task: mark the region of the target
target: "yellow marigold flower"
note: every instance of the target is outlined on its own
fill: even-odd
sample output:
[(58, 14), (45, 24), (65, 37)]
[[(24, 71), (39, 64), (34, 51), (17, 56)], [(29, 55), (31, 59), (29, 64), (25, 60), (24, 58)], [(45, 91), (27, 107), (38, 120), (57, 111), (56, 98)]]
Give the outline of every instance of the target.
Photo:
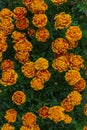
[(67, 98), (66, 98), (61, 102), (61, 106), (66, 110), (64, 111), (69, 112), (73, 110), (74, 109), (74, 105), (73, 102), (72, 102)]
[(72, 118), (67, 114), (65, 114), (64, 121), (65, 124), (70, 124), (72, 122)]
[(87, 115), (87, 104), (85, 104), (84, 109), (84, 113), (86, 117)]
[(41, 71), (37, 71), (36, 76), (42, 80), (44, 82), (48, 81), (50, 79), (51, 75), (51, 73), (47, 70), (39, 70)]
[(70, 42), (73, 41), (77, 41), (81, 39), (82, 35), (82, 31), (80, 30), (79, 26), (71, 26), (67, 29), (66, 33), (66, 37)]
[(48, 68), (49, 66), (48, 60), (42, 57), (40, 58), (39, 58), (35, 61), (34, 65), (36, 70), (44, 70)]
[(32, 62), (26, 62), (22, 67), (22, 72), (25, 76), (29, 78), (33, 78), (35, 75), (35, 70), (34, 63)]
[(53, 62), (52, 67), (56, 70), (60, 72), (67, 71), (69, 66), (69, 64), (68, 60), (66, 56), (61, 56), (53, 60)]
[(80, 55), (78, 55), (70, 54), (69, 57), (69, 64), (70, 62), (69, 67), (70, 69), (77, 70), (79, 71), (81, 67), (82, 69), (84, 67), (83, 63), (84, 61)]
[(44, 87), (43, 81), (39, 78), (36, 77), (32, 79), (30, 83), (32, 88), (36, 91), (43, 89)]
[(10, 18), (4, 18), (6, 19), (2, 19), (1, 24), (1, 30), (6, 34), (4, 35), (8, 35), (11, 34), (14, 29), (14, 24), (12, 23), (12, 19)]
[(13, 122), (15, 122), (17, 117), (17, 111), (14, 109), (8, 109), (6, 112), (5, 116), (4, 117), (8, 123)]
[(86, 85), (86, 81), (82, 78), (73, 86), (74, 90), (79, 91), (83, 91), (85, 89)]
[(66, 82), (67, 81), (69, 85), (74, 85), (81, 79), (81, 75), (80, 75), (79, 71), (75, 70), (68, 70), (70, 71), (66, 72), (65, 77)]
[(31, 38), (32, 37), (35, 35), (35, 30), (32, 28), (28, 28), (28, 34)]
[(66, 0), (51, 0), (54, 4), (58, 4), (56, 5), (62, 4), (68, 1)]
[(34, 14), (32, 22), (33, 23), (35, 27), (41, 28), (45, 26), (47, 23), (47, 18), (46, 14)]
[(22, 116), (22, 121), (24, 126), (31, 128), (36, 124), (36, 115), (31, 112), (28, 112)]
[(3, 8), (0, 12), (0, 17), (5, 18), (11, 17), (13, 15), (12, 11), (11, 11), (7, 8)]
[(61, 12), (60, 14), (56, 14), (55, 18), (54, 16), (55, 24), (54, 26), (56, 30), (59, 29), (63, 29), (68, 27), (71, 23), (72, 22), (71, 17), (69, 14), (65, 14), (65, 12)]
[(87, 130), (87, 126), (84, 126), (83, 130)]
[(1, 65), (1, 69), (4, 71), (6, 71), (8, 69), (14, 69), (14, 63), (9, 59), (7, 59), (3, 61)]
[(77, 47), (78, 45), (78, 41), (68, 41), (68, 47), (69, 45), (68, 49), (71, 50)]
[(8, 47), (6, 42), (3, 41), (2, 43), (0, 40), (0, 52), (5, 52), (7, 48)]
[(24, 64), (29, 61), (29, 53), (25, 51), (23, 52), (18, 51), (17, 53), (16, 51), (15, 58), (17, 60), (22, 64)]
[(28, 52), (29, 51), (30, 52), (31, 51), (33, 47), (31, 43), (32, 42), (29, 42), (26, 38), (22, 40), (21, 40), (16, 43), (15, 43), (13, 47), (14, 47), (15, 51), (20, 52), (18, 51), (22, 52), (26, 52), (24, 51)]
[(7, 69), (7, 70), (2, 72), (2, 78), (0, 79), (0, 83), (5, 86), (5, 87), (9, 85), (13, 85), (17, 82), (18, 74), (12, 69)]
[(20, 105), (24, 103), (25, 103), (26, 99), (26, 96), (24, 92), (20, 91), (15, 91), (17, 92), (14, 92), (12, 96), (12, 100), (16, 105)]
[(52, 48), (53, 52), (57, 53), (58, 54), (65, 54), (67, 51), (68, 47), (68, 43), (66, 39), (62, 38), (59, 38), (55, 39), (52, 43)]
[(36, 33), (36, 38), (37, 40), (42, 42), (46, 42), (47, 39), (49, 39), (50, 35), (48, 30), (45, 28), (41, 28), (37, 30)]
[(13, 15), (15, 19), (20, 19), (25, 17), (27, 13), (27, 11), (25, 7), (16, 7), (13, 11)]
[(20, 40), (24, 40), (25, 38), (25, 33), (17, 32), (19, 31), (14, 31), (11, 36), (14, 40), (13, 42), (19, 42)]
[(7, 123), (6, 123), (2, 126), (1, 130), (15, 130), (15, 127)]
[(67, 98), (75, 105), (79, 105), (81, 102), (82, 98), (81, 94), (77, 91), (72, 91), (72, 92), (68, 94)]
[(64, 108), (60, 106), (54, 106), (50, 108), (49, 109), (48, 115), (49, 113), (48, 117), (56, 123), (61, 121), (64, 120), (64, 115), (63, 111), (64, 113)]
[(48, 118), (49, 113), (48, 115), (49, 109), (49, 107), (45, 106), (44, 106), (42, 107), (38, 110), (39, 114), (40, 117), (44, 118)]
[(25, 16), (24, 18), (18, 19), (16, 21), (16, 27), (21, 30), (25, 30), (29, 25), (29, 21)]

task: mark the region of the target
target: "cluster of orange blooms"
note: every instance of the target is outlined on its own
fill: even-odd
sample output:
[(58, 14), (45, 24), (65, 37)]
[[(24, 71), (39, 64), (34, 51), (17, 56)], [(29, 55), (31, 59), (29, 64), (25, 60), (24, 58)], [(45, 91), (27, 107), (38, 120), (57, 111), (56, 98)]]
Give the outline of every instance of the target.
[(26, 62), (22, 67), (22, 71), (24, 75), (28, 78), (33, 78), (30, 83), (32, 88), (37, 91), (43, 89), (44, 85), (45, 82), (49, 80), (51, 75), (49, 71), (47, 70), (49, 66), (48, 60), (42, 57), (40, 58), (38, 58), (35, 62), (31, 62), (30, 60), (30, 62)]
[[(39, 112), (39, 116), (43, 118), (43, 119), (48, 118), (52, 120), (56, 123), (61, 122), (59, 121), (64, 121), (65, 125), (71, 123), (72, 119), (69, 115), (65, 113), (73, 110), (75, 106), (80, 104), (82, 100), (82, 95), (81, 97), (80, 91), (84, 90), (86, 86), (86, 82), (81, 76), (79, 72), (81, 70), (79, 69), (84, 67), (83, 63), (84, 61), (80, 55), (68, 54), (68, 50), (70, 50), (78, 46), (78, 40), (80, 40), (82, 36), (82, 33), (79, 27), (80, 26), (70, 26), (72, 20), (70, 15), (65, 13), (66, 12), (60, 12), (62, 13), (56, 15), (54, 18), (55, 22), (54, 23), (55, 30), (60, 29), (68, 28), (65, 34), (65, 38), (56, 38), (52, 43), (52, 51), (53, 51), (55, 55), (55, 59), (53, 60), (52, 67), (59, 72), (66, 72), (64, 77), (68, 84), (72, 86), (74, 90), (70, 93), (67, 96), (61, 103), (61, 106), (55, 106), (49, 107), (45, 106), (41, 107), (38, 111)], [(19, 62), (23, 64), (21, 68), (21, 70), (25, 77), (30, 78), (31, 78), (31, 83), (30, 81), (31, 88), (32, 88), (36, 91), (40, 90), (44, 88), (44, 84), (50, 79), (51, 75), (51, 74), (48, 69), (49, 65), (49, 64), (48, 60), (42, 57), (39, 58), (34, 62), (29, 59), (30, 54), (28, 53), (32, 51), (33, 47), (31, 43), (26, 37), (25, 33), (22, 33), (18, 31), (14, 31), (14, 26), (12, 18), (12, 15), (16, 22), (16, 26), (19, 30), (23, 30), (28, 29), (28, 35), (33, 36), (35, 32), (32, 28), (28, 28), (30, 22), (29, 21), (27, 17), (27, 11), (25, 7), (16, 7), (12, 12), (8, 9), (6, 8), (0, 11), (0, 62), (2, 59), (2, 53), (6, 51), (7, 47), (6, 39), (8, 34), (11, 34), (11, 38), (12, 38), (14, 43), (15, 43), (13, 47), (16, 53), (15, 54), (15, 59), (19, 61)], [(23, 4), (33, 13), (32, 23), (37, 28), (35, 36), (38, 42), (46, 42), (50, 37), (49, 31), (44, 27), (47, 25), (48, 19), (45, 13), (45, 12), (48, 8), (47, 4), (42, 0), (22, 0)], [(1, 66), (2, 74), (2, 78), (0, 79), (0, 83), (4, 86), (12, 85), (16, 84), (18, 76), (14, 69), (14, 64), (11, 60), (7, 59), (2, 62)], [(39, 126), (36, 123), (36, 115), (31, 112), (26, 112), (22, 117), (22, 124), (23, 124), (20, 128), (20, 130), (40, 130)], [(14, 130), (15, 128), (9, 123), (13, 123), (16, 121), (17, 117), (17, 111), (14, 109), (8, 109), (6, 112), (4, 117), (7, 122), (2, 126), (1, 130)], [(26, 96), (24, 92), (22, 91), (17, 91), (13, 93), (12, 97), (12, 101), (17, 105), (22, 105), (26, 100)], [(54, 4), (58, 5), (68, 1), (66, 0), (51, 0)], [(84, 107), (84, 113), (87, 117), (87, 103)], [(87, 126), (85, 126), (84, 129), (85, 130), (87, 129)]]
[(2, 56), (3, 52), (5, 52), (7, 48), (6, 37), (6, 36), (3, 31), (0, 31), (0, 63), (2, 60)]
[(15, 57), (15, 59), (19, 61), (19, 62), (23, 64), (28, 61), (29, 61), (29, 53), (32, 49), (33, 47), (31, 43), (32, 42), (30, 42), (26, 39), (25, 34), (17, 31), (15, 31), (13, 32), (11, 37), (13, 38), (15, 43), (14, 46), (13, 46), (16, 52)]
[(49, 39), (49, 32), (45, 27), (47, 23), (47, 19), (48, 20), (46, 15), (45, 12), (46, 11), (48, 7), (46, 3), (45, 4), (44, 0), (35, 0), (29, 1), (23, 0), (24, 5), (27, 6), (28, 10), (30, 10), (33, 14), (34, 12), (34, 15), (32, 21), (33, 24), (36, 28), (37, 26), (36, 36), (35, 34), (37, 41), (46, 42), (47, 39)]
[[(40, 130), (39, 126), (36, 124), (36, 115), (31, 112), (27, 112), (27, 113), (23, 115), (21, 119), (22, 119), (22, 123), (24, 124), (20, 127), (20, 130)], [(5, 114), (4, 118), (6, 119), (7, 123), (6, 123), (2, 126), (1, 130), (16, 130), (14, 129), (16, 128), (9, 123), (14, 123), (16, 121), (17, 117), (17, 111), (14, 109), (8, 109)]]
[(25, 30), (29, 25), (29, 21), (26, 17), (27, 12), (25, 8), (23, 7), (16, 7), (13, 12), (13, 16), (15, 20), (16, 18), (16, 27), (20, 30)]
[(72, 119), (69, 115), (64, 113), (65, 109), (61, 106), (55, 106), (48, 108), (50, 107), (44, 106), (42, 107), (38, 110), (39, 114), (39, 116), (43, 118), (44, 119), (48, 118), (52, 120), (56, 123), (61, 122), (59, 121), (64, 121), (65, 124), (67, 124), (71, 123)]
[(75, 106), (80, 104), (82, 99), (82, 98), (81, 94), (77, 91), (72, 91), (72, 92), (68, 94), (66, 98), (61, 102), (61, 106), (65, 109), (66, 112), (69, 112), (73, 110)]
[(13, 13), (9, 10), (9, 9), (5, 8), (1, 10), (0, 13), (0, 30), (4, 32), (5, 35), (11, 34), (14, 29), (14, 26), (12, 18)]
[(1, 65), (2, 75), (1, 80), (0, 78), (0, 83), (5, 86), (12, 85), (14, 85), (17, 81), (18, 75), (15, 71), (14, 68), (14, 64), (11, 60), (7, 59), (3, 61)]

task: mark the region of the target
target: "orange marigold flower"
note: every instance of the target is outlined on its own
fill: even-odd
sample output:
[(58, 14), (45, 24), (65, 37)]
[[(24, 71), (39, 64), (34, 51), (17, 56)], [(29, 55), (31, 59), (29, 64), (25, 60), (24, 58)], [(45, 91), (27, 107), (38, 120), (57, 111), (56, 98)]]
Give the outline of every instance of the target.
[(55, 18), (54, 16), (55, 24), (54, 26), (56, 30), (59, 29), (63, 29), (68, 27), (71, 23), (72, 22), (71, 17), (69, 14), (65, 14), (65, 12), (61, 12), (60, 14), (56, 14)]
[(0, 52), (0, 63), (2, 60), (2, 52)]
[(71, 50), (77, 47), (78, 45), (78, 41), (68, 41), (68, 47), (69, 45), (68, 49)]
[(45, 12), (48, 8), (47, 4), (42, 0), (33, 0), (32, 4), (27, 4), (27, 8), (30, 10), (32, 11), (30, 12), (37, 14), (41, 14), (45, 13)]
[(2, 43), (0, 40), (0, 51), (1, 53), (6, 51), (7, 47), (8, 47), (6, 42), (3, 41)]
[(51, 73), (47, 70), (39, 70), (41, 71), (37, 71), (36, 76), (42, 80), (44, 82), (48, 81), (50, 79), (51, 75)]
[(51, 0), (54, 4), (58, 4), (56, 5), (62, 4), (68, 1), (66, 0)]
[(5, 87), (9, 85), (13, 85), (17, 82), (18, 74), (12, 69), (7, 69), (7, 70), (2, 72), (2, 78), (0, 79), (0, 83), (5, 86)]
[(87, 130), (87, 126), (84, 126), (83, 130)]
[(32, 28), (28, 28), (28, 34), (31, 38), (32, 37), (35, 35), (35, 30)]
[(8, 109), (6, 112), (5, 116), (4, 117), (8, 123), (13, 122), (15, 122), (17, 117), (17, 111), (14, 109)]
[(47, 23), (47, 18), (46, 14), (34, 14), (32, 22), (33, 23), (35, 27), (41, 28), (45, 26)]
[(15, 19), (20, 19), (25, 17), (27, 13), (27, 11), (25, 7), (16, 7), (13, 11), (13, 15)]
[(1, 43), (6, 42), (6, 39), (7, 37), (4, 32), (0, 30), (0, 41)]
[(85, 104), (84, 109), (84, 113), (86, 117), (87, 115), (87, 104)]
[(25, 30), (29, 25), (29, 21), (25, 16), (24, 18), (18, 19), (16, 21), (16, 27), (21, 30)]
[(32, 79), (30, 83), (32, 88), (36, 91), (40, 90), (44, 88), (44, 84), (42, 83), (44, 83), (40, 78), (36, 77)]
[(15, 43), (13, 47), (14, 47), (15, 51), (19, 52), (19, 51), (24, 53), (25, 51), (28, 52), (29, 51), (30, 52), (31, 51), (33, 47), (31, 43), (32, 42), (29, 42), (25, 37), (25, 39), (18, 41), (20, 42)]
[(20, 129), (21, 130), (33, 130), (30, 128), (25, 126), (21, 126)]
[(75, 105), (79, 105), (81, 102), (82, 98), (81, 94), (77, 91), (72, 91), (72, 92), (68, 94), (67, 98)]
[(12, 19), (10, 18), (4, 18), (6, 19), (2, 19), (1, 22), (1, 30), (5, 33), (3, 34), (7, 35), (11, 34), (14, 29), (14, 24), (12, 23)]
[(25, 76), (29, 78), (33, 78), (35, 75), (35, 70), (34, 63), (32, 62), (26, 62), (22, 67), (22, 72)]
[(74, 109), (74, 105), (73, 102), (72, 102), (67, 98), (66, 98), (61, 102), (61, 106), (66, 110), (64, 111), (69, 112), (73, 110)]
[(77, 70), (79, 71), (81, 67), (83, 68), (84, 67), (83, 63), (84, 61), (80, 55), (78, 55), (70, 54), (68, 58), (69, 58), (69, 62), (70, 64), (69, 65), (70, 69)]
[(36, 115), (31, 112), (28, 112), (22, 116), (22, 121), (24, 126), (31, 128), (36, 124)]
[(15, 58), (17, 60), (22, 64), (24, 64), (29, 61), (29, 53), (25, 51), (23, 52), (18, 51), (17, 53), (16, 51)]
[(41, 57), (37, 59), (34, 64), (36, 70), (44, 70), (48, 68), (49, 66), (48, 60), (42, 57)]
[(6, 71), (8, 69), (14, 69), (14, 63), (9, 59), (7, 59), (3, 61), (1, 65), (1, 69), (4, 71)]
[(65, 124), (70, 124), (72, 122), (72, 118), (67, 114), (65, 114), (64, 121)]
[(19, 31), (14, 31), (11, 36), (14, 40), (13, 42), (19, 42), (20, 40), (24, 40), (25, 38), (25, 33), (17, 32)]
[(46, 42), (47, 38), (48, 40), (50, 35), (49, 32), (46, 28), (41, 28), (37, 30), (36, 33), (36, 38), (37, 40), (42, 42)]
[(38, 111), (39, 112), (39, 116), (41, 116), (43, 118), (47, 118), (49, 114), (48, 115), (49, 109), (49, 107), (45, 106), (41, 107)]
[(15, 127), (7, 123), (5, 123), (1, 128), (1, 130), (15, 130)]
[(73, 41), (77, 41), (81, 39), (82, 35), (82, 31), (80, 30), (79, 26), (71, 26), (67, 29), (66, 33), (66, 37), (70, 42)]
[(85, 89), (86, 85), (86, 81), (82, 78), (73, 86), (74, 90), (79, 91), (83, 91)]
[(60, 72), (67, 71), (69, 66), (69, 64), (68, 60), (66, 56), (61, 56), (53, 60), (53, 62), (52, 67), (56, 70)]
[(26, 96), (24, 92), (20, 91), (15, 91), (17, 92), (14, 92), (12, 96), (12, 100), (16, 105), (20, 105), (24, 103), (25, 103), (26, 99)]
[(21, 126), (20, 130), (40, 130), (40, 129), (38, 125), (35, 125), (31, 128), (25, 126)]
[(63, 111), (64, 113), (64, 108), (60, 106), (54, 106), (50, 108), (49, 109), (48, 115), (49, 113), (48, 117), (56, 123), (61, 121), (64, 120), (64, 115)]
[(13, 15), (12, 11), (11, 11), (7, 8), (3, 8), (0, 12), (0, 17), (5, 18), (11, 17)]
[(34, 125), (34, 127), (30, 130), (40, 130), (40, 127), (38, 125)]
[(69, 85), (74, 85), (81, 79), (81, 75), (80, 75), (79, 71), (75, 70), (68, 70), (70, 71), (66, 72), (65, 77), (66, 82), (67, 81)]
[(52, 48), (53, 52), (57, 53), (58, 54), (65, 54), (67, 51), (68, 47), (68, 43), (66, 39), (62, 38), (59, 38), (55, 39), (52, 43)]

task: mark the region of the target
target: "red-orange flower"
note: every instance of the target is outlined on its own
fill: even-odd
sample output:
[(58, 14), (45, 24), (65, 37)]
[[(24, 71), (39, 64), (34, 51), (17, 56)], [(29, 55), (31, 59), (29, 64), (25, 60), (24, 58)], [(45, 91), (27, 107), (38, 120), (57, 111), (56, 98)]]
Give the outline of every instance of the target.
[(42, 107), (38, 110), (39, 114), (42, 118), (47, 118), (49, 114), (48, 115), (49, 109), (49, 107), (45, 106)]

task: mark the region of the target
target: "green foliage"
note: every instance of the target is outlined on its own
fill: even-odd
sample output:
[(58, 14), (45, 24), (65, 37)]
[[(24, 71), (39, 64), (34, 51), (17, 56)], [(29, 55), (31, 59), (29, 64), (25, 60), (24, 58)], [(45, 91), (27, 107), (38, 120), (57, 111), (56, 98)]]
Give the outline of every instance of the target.
[[(87, 87), (84, 92), (80, 93), (83, 95), (83, 100), (81, 104), (75, 108), (73, 112), (70, 112), (70, 114), (73, 119), (72, 123), (68, 125), (65, 125), (64, 122), (59, 122), (61, 123), (56, 124), (52, 121), (48, 119), (43, 120), (40, 116), (39, 118), (38, 109), (41, 107), (45, 105), (50, 107), (56, 105), (60, 105), (61, 101), (67, 96), (67, 94), (73, 90), (72, 87), (67, 84), (64, 78), (65, 73), (59, 73), (53, 70), (52, 66), (52, 62), (54, 58), (54, 55), (51, 48), (51, 42), (58, 37), (65, 37), (65, 33), (66, 29), (62, 30), (58, 30), (56, 31), (53, 25), (54, 25), (54, 18), (55, 14), (57, 14), (61, 12), (65, 12), (70, 14), (72, 17), (72, 21), (73, 19), (72, 25), (79, 25), (83, 33), (83, 36), (79, 43), (78, 47), (72, 50), (71, 52), (75, 54), (79, 54), (83, 57), (84, 61), (84, 65), (87, 66), (87, 15), (86, 17), (87, 1), (85, 0), (80, 0), (82, 1), (76, 0), (68, 0), (68, 2), (58, 6), (53, 4), (50, 0), (45, 0), (49, 7), (47, 11), (46, 10), (46, 14), (48, 17), (48, 22), (46, 26), (50, 33), (50, 40), (49, 40), (44, 44), (37, 42), (37, 40), (26, 35), (29, 40), (32, 44), (33, 45), (33, 49), (31, 53), (30, 54), (30, 59), (33, 61), (40, 57), (44, 57), (44, 58), (48, 59), (50, 65), (49, 70), (51, 73), (51, 77), (49, 81), (45, 83), (45, 85), (44, 89), (37, 92), (36, 92), (30, 87), (30, 83), (31, 79), (26, 78), (22, 73), (21, 71), (21, 67), (22, 65), (17, 61), (14, 59), (15, 52), (13, 48), (14, 43), (13, 43), (11, 38), (10, 35), (7, 39), (8, 47), (7, 51), (3, 54), (3, 60), (6, 59), (10, 59), (14, 62), (15, 68), (15, 70), (18, 74), (18, 80), (16, 84), (9, 87), (5, 87), (1, 85), (0, 84), (0, 88), (2, 91), (0, 94), (0, 127), (6, 122), (4, 118), (5, 112), (6, 110), (10, 108), (14, 108), (17, 110), (18, 114), (17, 120), (14, 124), (16, 130), (20, 130), (19, 129), (22, 124), (21, 120), (21, 116), (27, 112), (30, 111), (34, 112), (37, 116), (37, 122), (42, 130), (46, 129), (49, 130), (82, 130), (84, 125), (87, 125), (87, 116), (86, 118), (83, 112), (83, 107), (86, 102), (87, 104)], [(26, 95), (27, 96), (26, 103), (20, 106), (18, 106), (13, 103), (11, 99), (13, 92), (17, 91), (18, 90), (19, 90), (23, 91)], [(10, 0), (1, 0), (0, 3), (0, 10), (4, 8), (8, 8), (11, 10), (18, 6), (24, 6), (21, 1), (22, 0), (14, 0), (16, 1)], [(27, 17), (29, 18), (30, 22), (30, 27), (36, 28), (31, 23), (33, 15), (28, 11)], [(81, 73), (82, 77), (87, 81), (87, 75), (86, 77), (85, 72), (82, 68)], [(2, 71), (0, 69), (0, 78), (1, 76)], [(25, 29), (25, 33), (27, 34), (26, 31)]]

